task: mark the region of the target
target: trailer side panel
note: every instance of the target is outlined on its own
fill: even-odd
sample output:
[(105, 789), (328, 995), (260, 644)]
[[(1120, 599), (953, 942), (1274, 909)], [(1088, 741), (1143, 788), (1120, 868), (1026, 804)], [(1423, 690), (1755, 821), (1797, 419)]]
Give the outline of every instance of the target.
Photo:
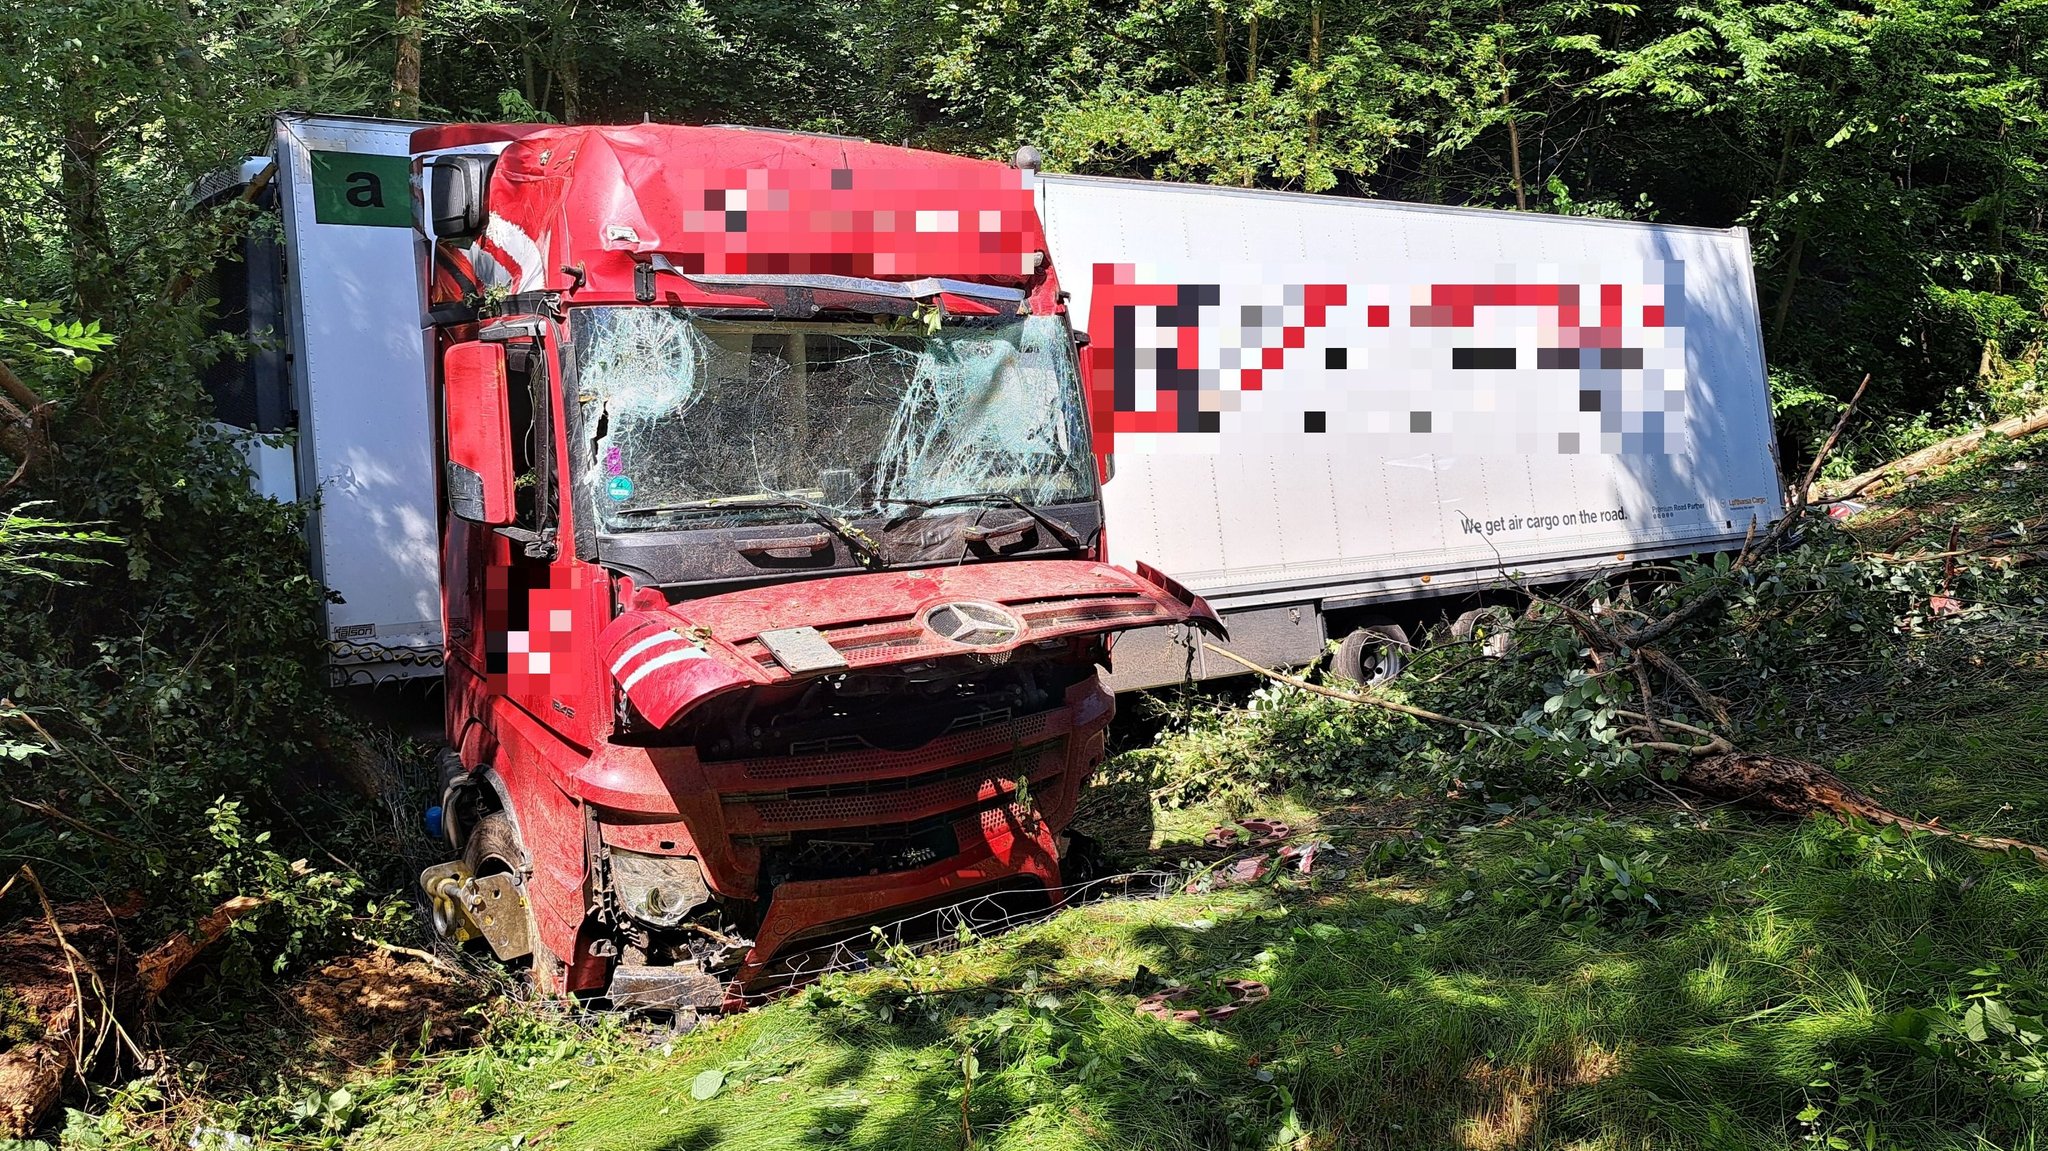
[(1228, 612), (1274, 607), (1351, 608), (1500, 584), (1509, 576), (1557, 579), (1660, 555), (1724, 550), (1783, 514), (1746, 232), (1079, 177), (1045, 176), (1039, 190), (1054, 261), (1068, 269), (1077, 326), (1086, 327), (1095, 435), (1115, 453), (1104, 497), (1113, 560), (1154, 564)]

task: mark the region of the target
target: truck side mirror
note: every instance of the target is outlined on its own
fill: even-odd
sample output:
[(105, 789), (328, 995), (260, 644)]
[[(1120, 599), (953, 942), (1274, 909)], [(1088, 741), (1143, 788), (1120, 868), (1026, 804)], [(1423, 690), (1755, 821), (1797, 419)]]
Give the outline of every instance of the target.
[(509, 525), (515, 520), (514, 485), (506, 352), (502, 343), (466, 342), (449, 347), (442, 366), (447, 460), (445, 481), (450, 512), (460, 518), (485, 525)]
[(497, 157), (485, 155), (453, 155), (434, 158), (429, 165), (429, 212), (435, 238), (439, 240), (464, 240), (476, 237), (484, 231), (488, 215), (487, 188)]

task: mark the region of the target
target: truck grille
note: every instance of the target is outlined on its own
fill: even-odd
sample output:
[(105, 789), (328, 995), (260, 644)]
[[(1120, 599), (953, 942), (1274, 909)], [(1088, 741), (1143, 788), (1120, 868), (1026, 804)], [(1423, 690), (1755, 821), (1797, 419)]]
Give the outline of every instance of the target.
[(843, 778), (834, 782), (767, 792), (731, 792), (720, 795), (728, 825), (737, 833), (899, 823), (967, 810), (1014, 795), (1022, 778), (1035, 789), (1058, 775), (1064, 766), (1066, 741), (1062, 737), (1028, 748), (1009, 749), (970, 762), (912, 776), (893, 778)]
[[(960, 810), (920, 821), (821, 831), (732, 836), (735, 843), (763, 848), (763, 870), (771, 886), (784, 882), (854, 877), (916, 870), (960, 854), (963, 840), (973, 835), (985, 841), (1007, 830), (1034, 826), (1041, 817), (1034, 800), (1016, 803), (1013, 792)], [(1046, 781), (1049, 788), (1056, 788), (1058, 775)]]
[(1159, 608), (1148, 600), (1126, 596), (1086, 599), (1068, 599), (1012, 605), (1031, 627), (1045, 627), (1084, 622), (1108, 622), (1157, 617)]
[[(903, 760), (903, 753), (886, 749), (854, 750), (834, 749), (835, 754), (818, 753), (750, 758), (739, 761), (740, 771), (748, 781), (839, 779), (884, 774)], [(1057, 712), (1043, 712), (1012, 719), (1002, 714), (1003, 709), (983, 708), (951, 720), (944, 735), (975, 732), (973, 742), (962, 750), (969, 754), (979, 752), (978, 759), (1041, 742), (1052, 733)]]

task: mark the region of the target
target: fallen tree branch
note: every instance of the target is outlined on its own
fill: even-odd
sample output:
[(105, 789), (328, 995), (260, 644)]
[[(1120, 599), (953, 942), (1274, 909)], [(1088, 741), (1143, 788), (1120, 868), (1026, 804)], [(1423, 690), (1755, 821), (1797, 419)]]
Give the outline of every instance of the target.
[(1203, 649), (1239, 664), (1264, 677), (1316, 694), (1390, 711), (1433, 722), (1443, 723), (1498, 736), (1502, 731), (1494, 725), (1447, 715), (1373, 696), (1350, 692), (1311, 683), (1303, 679), (1264, 667), (1228, 649), (1204, 640)]
[(1733, 722), (1723, 703), (1703, 686), (1675, 660), (1658, 649), (1644, 647), (1637, 650), (1640, 658), (1656, 668), (1693, 698), (1715, 721), (1726, 728)]
[[(1673, 782), (1710, 797), (1775, 812), (1803, 816), (1827, 814), (1845, 822), (1852, 818), (1949, 839), (1976, 849), (1998, 853), (2025, 852), (2048, 867), (2048, 848), (2015, 839), (1962, 832), (1895, 812), (1818, 765), (1784, 756), (1738, 753), (1726, 737), (1700, 726), (1668, 718), (1652, 719), (1646, 712), (1618, 709), (1613, 714), (1639, 722), (1647, 732), (1651, 723), (1703, 739), (1700, 744), (1684, 744), (1664, 739), (1630, 740), (1625, 745), (1638, 750), (1670, 754), (1686, 760)], [(1203, 648), (1235, 662), (1262, 677), (1324, 696), (1497, 736), (1506, 734), (1496, 726), (1374, 697), (1323, 686), (1261, 666), (1225, 648), (1206, 641)]]
[(135, 849), (135, 845), (113, 834), (92, 826), (46, 803), (11, 795), (10, 800), (17, 805), (45, 818), (50, 819), (124, 848)]
[(2048, 407), (2031, 413), (2001, 421), (1939, 442), (1828, 487), (1818, 495), (1824, 498), (1847, 499), (1881, 481), (1919, 475), (1960, 458), (1976, 450), (1993, 437), (2016, 439), (2048, 429)]
[(1696, 759), (1682, 768), (1676, 782), (1704, 794), (1787, 814), (1810, 815), (1826, 811), (1845, 821), (1850, 817), (1949, 839), (1976, 849), (2001, 853), (2021, 851), (2048, 866), (2048, 848), (2015, 839), (1954, 830), (1932, 821), (1923, 821), (1896, 813), (1826, 769), (1805, 761), (1777, 755), (1732, 753)]
[(137, 961), (137, 974), (146, 999), (152, 1000), (161, 994), (183, 969), (207, 947), (224, 936), (232, 924), (270, 902), (264, 897), (236, 896), (223, 902), (210, 911), (188, 932), (178, 932), (143, 954)]
[(425, 950), (396, 944), (380, 939), (356, 933), (350, 933), (352, 938), (379, 951), (396, 956), (414, 959), (451, 972), (462, 974), (461, 970), (441, 957)]

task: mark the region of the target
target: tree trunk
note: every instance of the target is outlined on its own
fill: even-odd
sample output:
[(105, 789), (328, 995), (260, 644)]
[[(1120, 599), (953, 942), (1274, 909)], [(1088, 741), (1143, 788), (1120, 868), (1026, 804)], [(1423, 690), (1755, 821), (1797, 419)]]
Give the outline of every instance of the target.
[(296, 16), (288, 11), (288, 6), (280, 3), (280, 23), (279, 44), (291, 62), (292, 77), (294, 88), (302, 91), (310, 86), (310, 74), (303, 57), (299, 52), (300, 38)]
[(577, 4), (570, 3), (557, 10), (553, 22), (552, 51), (554, 77), (560, 84), (564, 123), (578, 123), (581, 114), (580, 98), (579, 45), (573, 31), (576, 27)]
[(1229, 74), (1228, 68), (1227, 24), (1225, 12), (1220, 0), (1216, 0), (1216, 6), (1213, 11), (1213, 27), (1212, 34), (1215, 56), (1217, 83), (1227, 86)]
[(580, 98), (580, 79), (578, 70), (577, 49), (573, 43), (568, 43), (563, 46), (558, 72), (561, 85), (564, 123), (573, 124), (581, 120)]
[[(1321, 55), (1320, 48), (1322, 25), (1320, 0), (1312, 0), (1310, 8), (1310, 34), (1308, 50), (1308, 58), (1311, 72), (1319, 68)], [(1313, 105), (1308, 113), (1307, 126), (1308, 142), (1312, 152), (1319, 145), (1319, 131), (1318, 114)]]
[(1881, 480), (1893, 479), (1920, 474), (1958, 459), (1972, 452), (1993, 436), (2016, 439), (2048, 429), (2048, 407), (2002, 421), (1939, 442), (1839, 483), (1816, 485), (1815, 494), (1832, 494), (1838, 498), (1846, 498)]
[(396, 0), (396, 57), (392, 86), (392, 106), (395, 117), (415, 120), (419, 115), (423, 31), (422, 0)]
[(65, 231), (69, 238), (73, 289), (81, 314), (94, 318), (105, 316), (110, 302), (107, 262), (111, 252), (111, 240), (105, 217), (99, 164), (103, 153), (100, 130), (91, 113), (83, 108), (68, 109), (63, 124), (59, 171), (61, 205)]
[[(1522, 171), (1519, 133), (1516, 119), (1511, 112), (1507, 119), (1510, 147), (1511, 172), (1518, 210), (1527, 211), (1527, 203)], [(1504, 102), (1508, 99), (1504, 91)]]
[(1248, 22), (1248, 50), (1246, 80), (1248, 84), (1255, 83), (1257, 79), (1259, 22), (1257, 15), (1253, 13)]
[(1804, 227), (1796, 231), (1788, 254), (1787, 267), (1776, 301), (1771, 337), (1773, 341), (1777, 340), (1785, 327), (1794, 290), (1800, 275), (1805, 233)]

